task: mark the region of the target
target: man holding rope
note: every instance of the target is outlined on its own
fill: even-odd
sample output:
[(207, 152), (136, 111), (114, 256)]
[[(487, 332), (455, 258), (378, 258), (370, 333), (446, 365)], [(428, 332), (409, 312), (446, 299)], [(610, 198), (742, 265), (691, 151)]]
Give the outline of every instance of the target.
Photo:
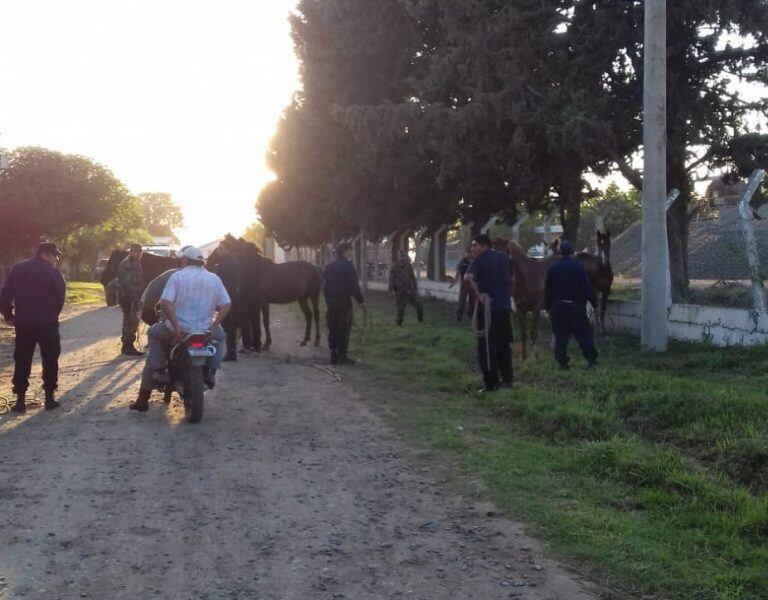
[(491, 241), (488, 235), (482, 234), (472, 238), (471, 247), (474, 258), (465, 276), (465, 281), (478, 301), (475, 305), (473, 324), (478, 337), (477, 344), (477, 354), (484, 381), (484, 387), (480, 392), (493, 392), (501, 386), (511, 388), (513, 377), (511, 344), (513, 337), (510, 319), (511, 307), (509, 288), (510, 261), (508, 256), (491, 248)]

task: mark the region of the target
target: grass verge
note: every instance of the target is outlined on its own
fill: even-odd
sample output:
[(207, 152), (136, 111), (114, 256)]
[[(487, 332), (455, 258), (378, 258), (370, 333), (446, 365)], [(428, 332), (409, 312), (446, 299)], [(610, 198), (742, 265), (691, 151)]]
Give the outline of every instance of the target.
[(104, 305), (104, 288), (100, 283), (94, 282), (87, 282), (67, 281), (65, 301), (68, 305), (83, 306)]
[(446, 453), (486, 483), (494, 501), (510, 515), (531, 524), (531, 533), (546, 541), (554, 554), (582, 564), (582, 570), (621, 597), (744, 599), (768, 598), (768, 401), (765, 397), (768, 368), (768, 347), (720, 349), (704, 345), (674, 344), (667, 355), (641, 354), (634, 339), (614, 334), (598, 340), (602, 364), (596, 372), (582, 371), (576, 355), (570, 372), (557, 371), (544, 342), (539, 344), (536, 357), (516, 366), (516, 387), (481, 397), (473, 391), (481, 385), (474, 363), (474, 339), (467, 325), (455, 323), (453, 306), (438, 302), (427, 302), (427, 323), (419, 325), (410, 313), (403, 327), (394, 326), (394, 307), (385, 296), (369, 296), (369, 324), (353, 331), (352, 347), (362, 359), (362, 369), (352, 371), (352, 381), (364, 385), (366, 395), (388, 405), (399, 427), (440, 456)]

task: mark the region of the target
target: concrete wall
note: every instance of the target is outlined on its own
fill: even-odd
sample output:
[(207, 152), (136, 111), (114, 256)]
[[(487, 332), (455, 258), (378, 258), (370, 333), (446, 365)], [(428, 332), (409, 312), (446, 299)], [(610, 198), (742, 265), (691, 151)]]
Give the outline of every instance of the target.
[[(753, 312), (745, 309), (734, 309), (706, 306), (674, 304), (669, 313), (669, 334), (672, 339), (693, 342), (705, 342), (720, 346), (743, 345), (753, 345), (768, 343), (768, 318), (757, 320)], [(639, 335), (641, 320), (641, 302), (619, 301), (609, 301), (608, 311), (606, 317), (606, 327), (615, 331), (621, 331)], [(458, 302), (458, 285), (449, 288), (448, 283), (419, 280), (419, 296), (430, 297), (451, 302)], [(379, 282), (368, 282), (368, 288), (374, 290), (387, 291), (387, 284)]]
[[(669, 312), (669, 334), (671, 338), (682, 341), (705, 342), (720, 346), (743, 345), (755, 345), (768, 342), (768, 318), (757, 319), (751, 310), (692, 305), (674, 304)], [(641, 302), (626, 302), (610, 301), (606, 319), (606, 326), (617, 331), (623, 331), (639, 334), (641, 319)]]

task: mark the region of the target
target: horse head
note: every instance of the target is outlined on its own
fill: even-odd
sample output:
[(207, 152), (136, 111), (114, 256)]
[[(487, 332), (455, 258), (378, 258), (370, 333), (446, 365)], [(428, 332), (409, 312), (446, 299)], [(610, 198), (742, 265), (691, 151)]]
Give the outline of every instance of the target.
[(111, 252), (108, 261), (99, 279), (100, 283), (105, 287), (113, 280), (117, 277), (119, 265), (128, 255), (127, 251), (119, 249), (116, 249)]
[(610, 265), (611, 234), (607, 229), (604, 233), (599, 230), (596, 231), (597, 240), (598, 256), (602, 265)]
[(491, 245), (494, 250), (507, 254), (509, 254), (509, 241), (499, 236), (495, 236), (491, 241)]

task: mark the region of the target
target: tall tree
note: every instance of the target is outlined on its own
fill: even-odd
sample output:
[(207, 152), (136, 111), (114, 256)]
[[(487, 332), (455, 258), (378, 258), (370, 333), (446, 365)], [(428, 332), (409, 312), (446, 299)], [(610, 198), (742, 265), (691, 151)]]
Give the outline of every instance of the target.
[(98, 225), (113, 217), (129, 195), (125, 187), (107, 168), (81, 156), (61, 153), (37, 147), (16, 148), (11, 154), (8, 168), (0, 170), (0, 254), (11, 255), (28, 252), (41, 237), (46, 236), (59, 241), (80, 228)]
[[(677, 295), (683, 294), (689, 282), (687, 261), (689, 226), (694, 210), (694, 175), (697, 169), (712, 162), (723, 142), (745, 132), (746, 118), (752, 111), (764, 111), (768, 106), (768, 100), (749, 101), (737, 91), (742, 83), (768, 84), (768, 70), (765, 66), (768, 55), (768, 0), (686, 0), (670, 3), (667, 12), (668, 49), (667, 54), (668, 79), (667, 156), (668, 189), (677, 188), (682, 193), (668, 212), (668, 234), (673, 292)], [(600, 0), (581, 4), (573, 17), (574, 27), (581, 22), (594, 28), (603, 41), (615, 54), (613, 68), (605, 74), (604, 88), (639, 118), (643, 70), (642, 60), (643, 4), (640, 0)], [(630, 182), (637, 187), (642, 187), (642, 175), (631, 167), (631, 153), (615, 152), (614, 159)], [(640, 144), (640, 130), (627, 130), (627, 135)]]
[(178, 241), (173, 231), (183, 225), (183, 214), (180, 207), (175, 203), (169, 193), (159, 192), (152, 192), (150, 193), (142, 193), (138, 196), (143, 214), (144, 226), (152, 236), (159, 236), (170, 237), (176, 241)]

